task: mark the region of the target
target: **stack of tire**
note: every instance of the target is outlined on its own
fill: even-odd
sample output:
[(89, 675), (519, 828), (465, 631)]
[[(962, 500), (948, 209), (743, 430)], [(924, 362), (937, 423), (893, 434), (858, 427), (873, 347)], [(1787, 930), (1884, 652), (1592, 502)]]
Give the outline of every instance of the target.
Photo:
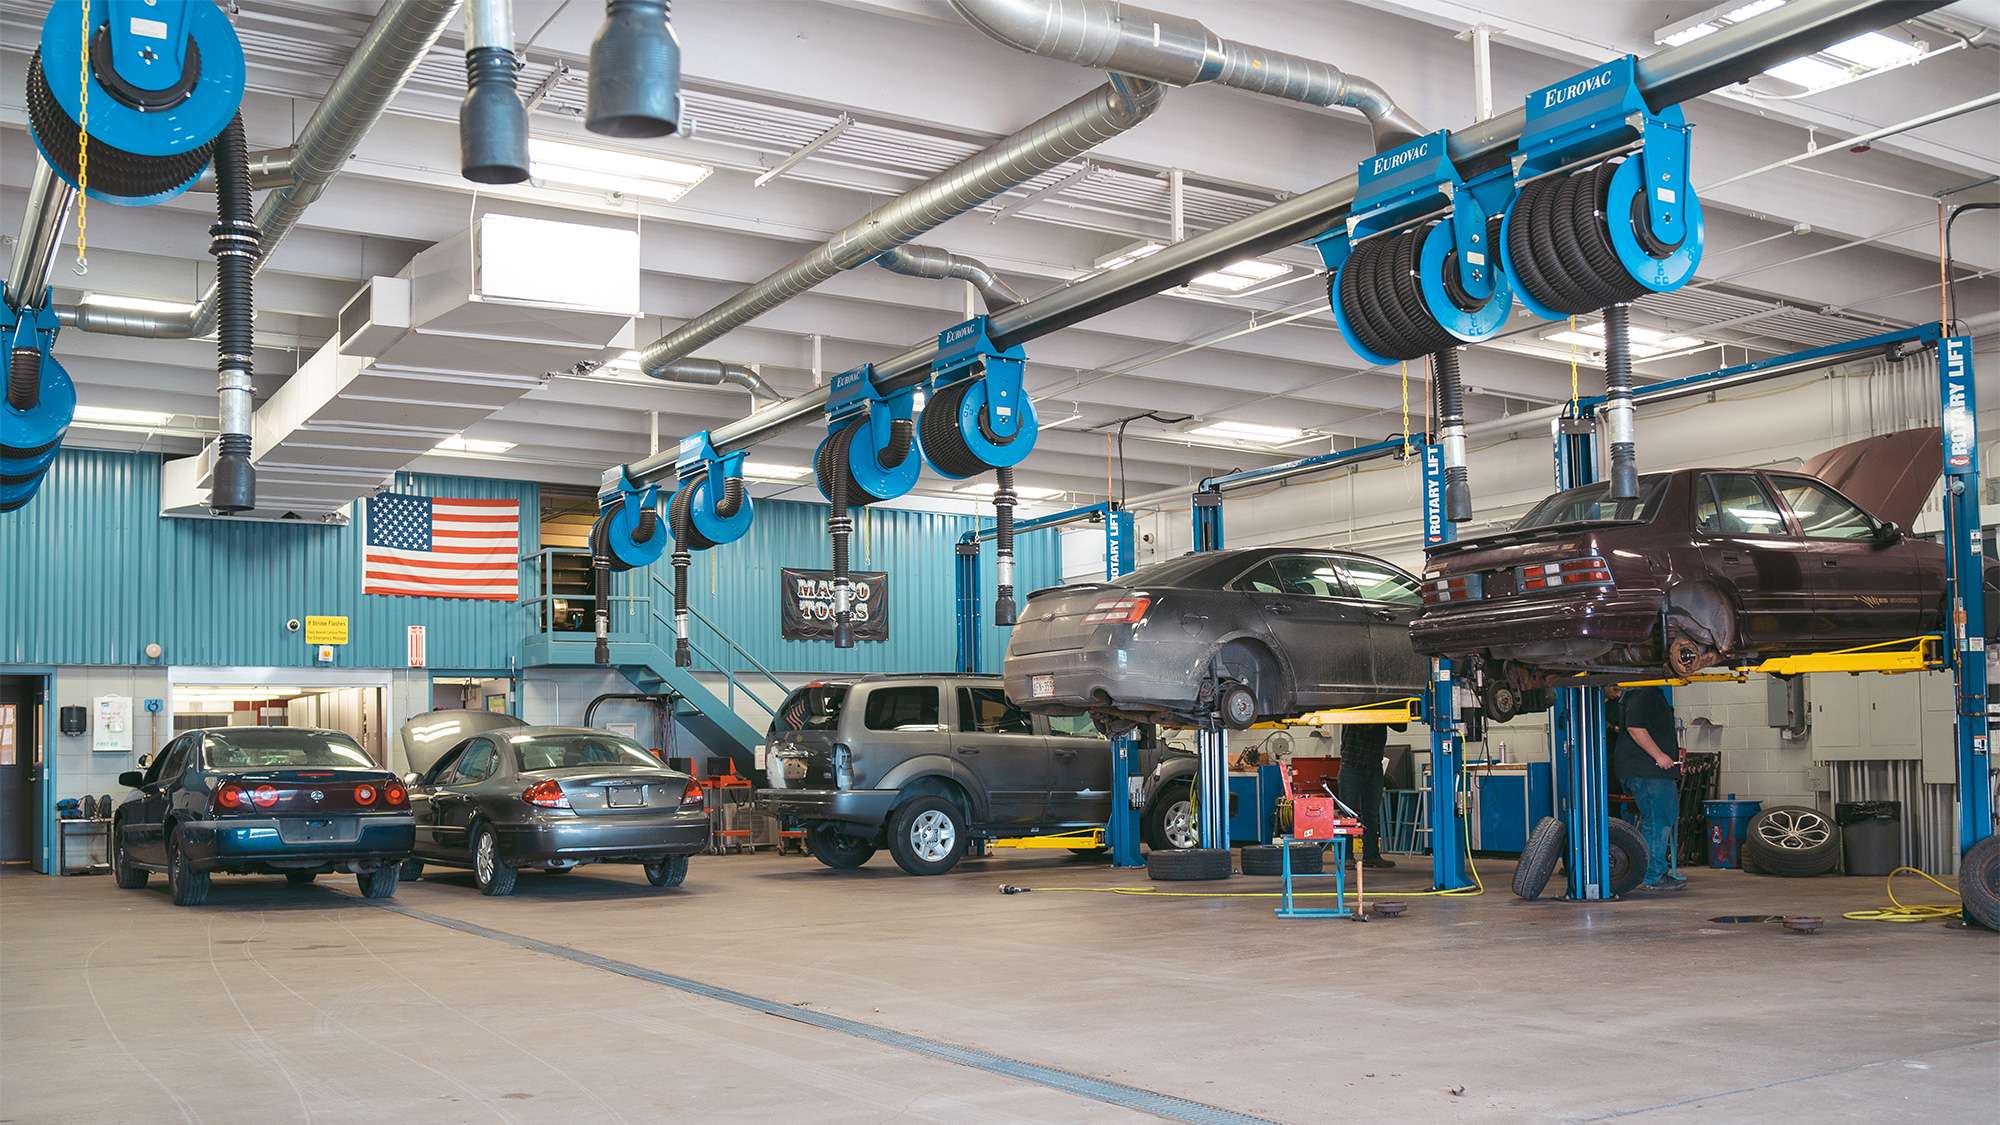
[(1791, 877), (1811, 877), (1832, 873), (1840, 863), (1841, 847), (1837, 829), (1831, 818), (1812, 807), (1780, 805), (1762, 810), (1753, 817), (1747, 827), (1741, 855), (1743, 869), (1754, 873)]

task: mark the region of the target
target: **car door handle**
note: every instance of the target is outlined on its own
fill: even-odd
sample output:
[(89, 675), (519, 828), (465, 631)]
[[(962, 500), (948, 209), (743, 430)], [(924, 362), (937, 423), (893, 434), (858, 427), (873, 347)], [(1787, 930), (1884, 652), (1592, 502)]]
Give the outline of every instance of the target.
[(1724, 553), (1721, 558), (1725, 563), (1740, 564), (1743, 560), (1743, 556), (1731, 553)]
[(977, 754), (981, 752), (978, 747), (957, 747), (956, 752), (962, 755), (971, 754)]
[(1277, 614), (1288, 614), (1294, 611), (1292, 606), (1282, 603), (1269, 603), (1264, 606), (1266, 612)]
[(1387, 621), (1393, 621), (1395, 616), (1392, 611), (1385, 609), (1374, 609), (1370, 611), (1370, 616), (1376, 620)]
[(1077, 756), (1078, 750), (1071, 748), (1057, 748), (1053, 752), (1056, 757), (1073, 758)]

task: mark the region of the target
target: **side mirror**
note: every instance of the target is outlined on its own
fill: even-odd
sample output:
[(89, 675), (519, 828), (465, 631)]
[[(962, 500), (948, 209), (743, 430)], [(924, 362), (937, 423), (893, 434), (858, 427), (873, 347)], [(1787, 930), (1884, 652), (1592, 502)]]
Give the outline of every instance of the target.
[(119, 774), (118, 781), (121, 786), (134, 789), (144, 787), (144, 772), (139, 770), (129, 770)]
[(1885, 547), (1894, 545), (1902, 541), (1904, 533), (1900, 526), (1893, 521), (1884, 521), (1877, 525), (1873, 538), (1874, 543), (1879, 547)]

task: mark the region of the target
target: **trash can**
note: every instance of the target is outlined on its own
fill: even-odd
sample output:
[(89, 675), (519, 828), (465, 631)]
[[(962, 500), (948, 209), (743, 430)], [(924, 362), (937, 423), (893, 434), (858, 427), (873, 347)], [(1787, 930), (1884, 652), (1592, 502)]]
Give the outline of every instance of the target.
[(1737, 800), (1732, 792), (1726, 799), (1704, 801), (1703, 806), (1707, 822), (1708, 838), (1708, 862), (1710, 867), (1732, 869), (1740, 867), (1740, 851), (1747, 832), (1748, 823), (1761, 809), (1761, 800)]
[(1836, 824), (1840, 826), (1845, 873), (1849, 875), (1888, 875), (1900, 864), (1902, 852), (1901, 807), (1897, 801), (1861, 801), (1837, 803), (1834, 811)]

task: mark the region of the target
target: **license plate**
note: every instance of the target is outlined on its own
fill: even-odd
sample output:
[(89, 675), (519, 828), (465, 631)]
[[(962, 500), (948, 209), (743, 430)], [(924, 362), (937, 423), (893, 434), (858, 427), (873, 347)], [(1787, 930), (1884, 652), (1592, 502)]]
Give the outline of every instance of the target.
[(1053, 675), (1036, 675), (1031, 678), (1031, 695), (1035, 698), (1049, 698), (1055, 695), (1055, 683)]
[(642, 787), (630, 786), (607, 788), (607, 802), (610, 807), (635, 807), (644, 805), (644, 795)]
[(288, 821), (287, 827), (291, 830), (282, 834), (287, 840), (305, 842), (334, 840), (338, 835), (335, 821), (322, 819)]

